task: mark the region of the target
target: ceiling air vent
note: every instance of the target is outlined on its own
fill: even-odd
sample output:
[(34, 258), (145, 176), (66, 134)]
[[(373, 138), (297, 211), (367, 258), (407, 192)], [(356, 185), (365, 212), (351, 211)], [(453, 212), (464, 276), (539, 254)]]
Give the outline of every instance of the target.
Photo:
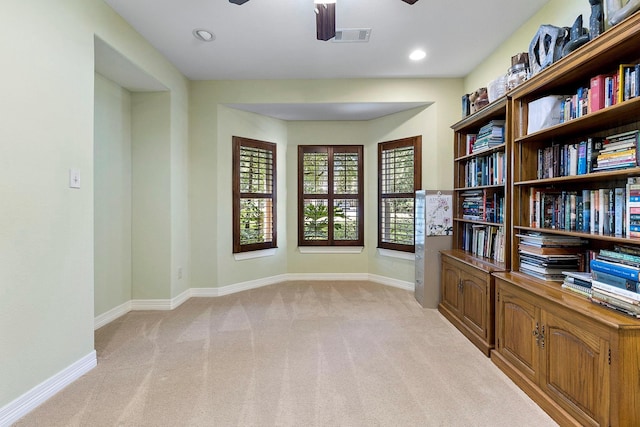
[(343, 29), (336, 29), (336, 34), (332, 41), (338, 43), (349, 43), (368, 42), (370, 37), (371, 32), (371, 28), (347, 28)]

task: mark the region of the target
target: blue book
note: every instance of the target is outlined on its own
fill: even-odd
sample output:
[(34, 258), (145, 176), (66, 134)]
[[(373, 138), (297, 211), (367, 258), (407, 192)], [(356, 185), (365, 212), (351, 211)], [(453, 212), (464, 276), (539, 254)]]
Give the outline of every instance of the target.
[(624, 231), (624, 214), (626, 209), (625, 206), (625, 188), (618, 187), (614, 189), (614, 214), (615, 218), (614, 223), (614, 235), (623, 235)]
[(633, 292), (640, 293), (640, 282), (630, 280), (617, 276), (599, 271), (592, 271), (592, 278), (598, 281), (621, 289), (625, 289)]
[(577, 174), (582, 175), (587, 173), (587, 145), (586, 141), (581, 141), (578, 145), (578, 153)]
[(583, 204), (583, 226), (582, 231), (586, 232), (590, 232), (591, 217), (590, 190), (583, 190), (582, 194)]
[(640, 269), (633, 267), (620, 264), (597, 259), (595, 259), (590, 261), (591, 272), (601, 272), (628, 279), (633, 281), (638, 282), (640, 278)]

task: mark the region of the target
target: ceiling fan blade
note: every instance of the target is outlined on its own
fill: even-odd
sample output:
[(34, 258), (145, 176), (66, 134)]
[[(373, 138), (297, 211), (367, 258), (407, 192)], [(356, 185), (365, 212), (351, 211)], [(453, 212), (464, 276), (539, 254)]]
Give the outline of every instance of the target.
[(335, 3), (329, 3), (327, 4), (317, 4), (315, 10), (316, 14), (316, 18), (317, 40), (327, 41), (335, 37), (336, 33), (335, 24)]
[(415, 4), (418, 0), (401, 0), (404, 1), (404, 2), (409, 4), (411, 5)]

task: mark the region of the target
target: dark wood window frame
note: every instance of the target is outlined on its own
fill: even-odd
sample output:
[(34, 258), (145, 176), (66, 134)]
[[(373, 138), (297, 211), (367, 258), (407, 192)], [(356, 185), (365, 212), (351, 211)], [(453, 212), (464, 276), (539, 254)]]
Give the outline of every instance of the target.
[[(233, 191), (233, 253), (238, 253), (259, 250), (277, 248), (277, 172), (276, 163), (277, 145), (274, 143), (234, 136), (232, 139), (233, 149), (233, 177), (232, 181)], [(265, 200), (270, 201), (271, 229), (271, 240), (258, 243), (243, 244), (241, 241), (241, 201), (244, 199)], [(241, 180), (242, 174), (241, 167), (241, 156), (242, 148), (262, 150), (271, 153), (271, 192), (241, 192)]]
[[(383, 204), (385, 200), (394, 199), (413, 198), (415, 202), (415, 191), (420, 190), (422, 183), (422, 178), (421, 173), (422, 167), (421, 136), (416, 136), (396, 140), (378, 143), (378, 248), (409, 252), (415, 252), (415, 241), (411, 244), (404, 244), (387, 241), (383, 241)], [(412, 192), (391, 192), (383, 193), (383, 181), (385, 178), (383, 160), (383, 152), (400, 149), (408, 147), (413, 147), (414, 159), (413, 171), (414, 181)]]
[[(298, 246), (364, 246), (364, 145), (299, 145), (298, 150)], [(305, 239), (305, 200), (326, 200), (327, 206), (334, 206), (334, 200), (353, 199), (357, 204), (357, 240), (341, 240), (335, 238), (334, 228), (335, 222), (333, 210), (328, 211), (327, 240), (313, 240)], [(335, 194), (334, 189), (334, 157), (335, 153), (355, 153), (358, 157), (358, 171), (357, 184), (358, 190), (357, 194)], [(328, 171), (327, 193), (320, 194), (304, 193), (304, 153), (328, 153)]]

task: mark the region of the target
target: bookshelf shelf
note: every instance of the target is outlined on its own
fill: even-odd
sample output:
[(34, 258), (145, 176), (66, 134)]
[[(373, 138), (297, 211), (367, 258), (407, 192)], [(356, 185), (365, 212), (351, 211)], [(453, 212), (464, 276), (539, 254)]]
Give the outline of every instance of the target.
[(554, 139), (576, 137), (587, 137), (591, 133), (601, 131), (602, 128), (610, 127), (614, 124), (619, 127), (626, 124), (631, 125), (637, 124), (640, 117), (640, 97), (622, 102), (565, 122), (560, 124), (549, 127), (533, 133), (520, 136), (516, 138), (514, 142), (518, 144), (532, 143)]
[(638, 176), (640, 175), (640, 167), (633, 168), (623, 169), (612, 171), (601, 171), (588, 173), (583, 175), (567, 176), (532, 180), (518, 181), (514, 181), (513, 186), (546, 186), (561, 185), (564, 183), (584, 183), (619, 179), (626, 180), (627, 177)]
[(593, 240), (604, 241), (612, 243), (627, 244), (640, 245), (640, 238), (632, 237), (627, 237), (621, 236), (575, 231), (571, 231), (548, 228), (538, 228), (522, 226), (514, 226), (514, 230), (517, 232), (525, 232), (523, 231), (538, 232), (548, 234), (570, 236)]
[(482, 185), (470, 187), (460, 187), (454, 188), (454, 191), (458, 191), (460, 192), (464, 191), (483, 190), (492, 190), (490, 189), (497, 190), (502, 189), (504, 188), (504, 184), (502, 185)]
[(501, 223), (490, 222), (474, 220), (459, 218), (454, 218), (454, 222), (458, 222), (472, 224), (482, 225), (498, 227), (502, 227), (504, 225)]
[(504, 118), (506, 106), (507, 106), (507, 96), (498, 99), (488, 105), (479, 111), (471, 115), (464, 118), (451, 127), (458, 132), (467, 133), (471, 130), (477, 130), (478, 126), (478, 123), (485, 123), (490, 121), (493, 119), (497, 119)]
[(495, 152), (505, 151), (505, 144), (502, 144), (497, 146), (477, 152), (471, 153), (454, 159), (454, 162), (462, 162), (476, 157), (483, 156), (494, 153)]

